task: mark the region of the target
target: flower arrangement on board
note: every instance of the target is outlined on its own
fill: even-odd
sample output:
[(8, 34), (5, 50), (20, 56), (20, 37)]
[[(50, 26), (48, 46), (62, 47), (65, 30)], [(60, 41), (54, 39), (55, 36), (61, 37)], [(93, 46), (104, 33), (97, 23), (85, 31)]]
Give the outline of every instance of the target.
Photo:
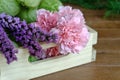
[[(6, 3), (8, 5), (14, 5), (19, 7), (16, 12), (16, 15), (13, 10), (13, 12), (5, 11), (6, 7), (3, 11), (4, 6), (0, 5), (3, 8), (0, 8), (0, 50), (6, 59), (8, 64), (9, 64), (14, 61), (17, 60), (17, 55), (16, 55), (18, 52), (17, 48), (14, 44), (14, 42), (20, 46), (29, 50), (30, 55), (28, 60), (31, 62), (38, 60), (42, 60), (48, 58), (57, 56), (62, 55), (64, 55), (72, 53), (78, 53), (86, 46), (89, 39), (89, 33), (87, 28), (85, 24), (85, 20), (82, 13), (79, 9), (72, 9), (72, 7), (68, 6), (62, 6), (62, 3), (58, 0), (52, 0), (54, 1), (49, 0), (36, 0), (34, 3), (34, 0), (32, 0), (29, 2), (26, 1), (28, 0), (11, 0), (15, 2), (10, 4)], [(50, 48), (44, 49), (41, 46), (40, 42), (53, 43), (57, 44), (56, 45), (56, 46)], [(30, 9), (27, 11), (21, 11), (20, 13), (19, 9), (23, 10), (23, 7)], [(48, 2), (50, 2), (51, 1), (51, 7), (47, 6), (46, 6)], [(34, 8), (35, 9), (36, 7), (36, 10), (32, 11), (28, 11), (30, 10)], [(1, 0), (2, 3), (5, 3), (6, 1)], [(52, 5), (55, 3), (54, 2), (59, 4), (56, 5)], [(42, 6), (39, 8), (37, 7)]]

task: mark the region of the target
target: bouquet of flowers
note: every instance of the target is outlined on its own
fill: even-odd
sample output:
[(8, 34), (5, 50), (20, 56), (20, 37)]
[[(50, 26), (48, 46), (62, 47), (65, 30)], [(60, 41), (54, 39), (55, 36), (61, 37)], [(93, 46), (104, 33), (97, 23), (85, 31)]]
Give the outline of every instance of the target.
[[(29, 1), (31, 2), (26, 2), (30, 0), (20, 0), (17, 3), (17, 0), (12, 0), (11, 1), (10, 4), (11, 5), (17, 6), (16, 13), (13, 13), (16, 11), (11, 12), (7, 11), (4, 11), (8, 9), (7, 8), (4, 8), (3, 4), (1, 4), (6, 2), (5, 0), (1, 0), (0, 6), (0, 50), (6, 59), (8, 64), (9, 64), (14, 61), (17, 60), (17, 56), (15, 55), (19, 52), (18, 51), (16, 47), (13, 42), (13, 41), (27, 49), (29, 49), (28, 50), (30, 54), (29, 60), (30, 62), (38, 60), (42, 60), (47, 58), (56, 56), (69, 54), (72, 53), (79, 53), (86, 45), (89, 39), (89, 33), (87, 28), (85, 24), (85, 20), (82, 13), (79, 9), (72, 9), (72, 7), (68, 6), (62, 6), (62, 4), (60, 1), (56, 0), (50, 1), (52, 0), (35, 0), (37, 1), (31, 0)], [(43, 49), (40, 44), (40, 42), (55, 43), (56, 45), (57, 46), (53, 47), (47, 49)], [(19, 9), (23, 10), (23, 6), (26, 9), (28, 9), (28, 11), (21, 11), (20, 13)], [(56, 5), (52, 5), (55, 3), (54, 2), (59, 4)], [(48, 2), (49, 2), (49, 6), (46, 6)], [(12, 9), (11, 6), (9, 9)], [(31, 9), (34, 9), (32, 12)], [(11, 3), (13, 1), (15, 2), (13, 3)]]

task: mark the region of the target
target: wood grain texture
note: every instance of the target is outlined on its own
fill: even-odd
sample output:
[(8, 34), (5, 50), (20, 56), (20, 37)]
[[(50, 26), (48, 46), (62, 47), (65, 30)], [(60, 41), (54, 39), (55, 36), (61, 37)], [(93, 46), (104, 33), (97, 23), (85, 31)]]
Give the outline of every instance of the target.
[(120, 18), (115, 18), (108, 20), (103, 18), (104, 12), (104, 10), (90, 10), (84, 9), (80, 7), (75, 5), (70, 5), (73, 6), (75, 8), (81, 9), (83, 12), (86, 19), (87, 24), (94, 29), (98, 31), (99, 35), (97, 46), (96, 44), (95, 47), (97, 50), (97, 57), (95, 62), (88, 64), (87, 64), (74, 68), (59, 72), (45, 76), (33, 79), (31, 80), (120, 80)]
[(103, 66), (102, 67), (94, 66), (81, 66), (67, 70), (52, 74), (52, 75), (45, 76), (38, 78), (32, 80), (71, 80), (69, 79), (74, 80), (120, 80), (120, 75), (119, 77), (120, 72), (119, 67), (113, 67), (115, 66), (111, 67)]

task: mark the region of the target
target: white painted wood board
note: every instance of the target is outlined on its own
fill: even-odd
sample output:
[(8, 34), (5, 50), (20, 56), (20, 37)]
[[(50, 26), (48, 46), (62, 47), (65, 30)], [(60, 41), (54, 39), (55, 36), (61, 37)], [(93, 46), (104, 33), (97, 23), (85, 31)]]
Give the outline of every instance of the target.
[[(38, 77), (49, 74), (59, 71), (71, 68), (77, 66), (95, 61), (96, 55), (96, 51), (93, 49), (93, 45), (97, 43), (97, 32), (92, 29), (89, 27), (88, 27), (90, 34), (90, 39), (86, 47), (78, 54), (71, 54), (59, 56), (42, 60), (32, 63), (28, 62), (28, 57), (29, 55), (27, 50), (22, 48), (19, 48), (19, 54), (17, 55), (18, 57), (18, 61), (11, 63), (10, 65), (6, 64), (6, 60), (4, 59), (2, 55), (0, 55), (0, 60), (3, 60), (0, 63), (0, 80), (28, 80), (33, 78)], [(55, 45), (53, 44), (42, 44), (43, 47), (46, 48), (53, 46)]]

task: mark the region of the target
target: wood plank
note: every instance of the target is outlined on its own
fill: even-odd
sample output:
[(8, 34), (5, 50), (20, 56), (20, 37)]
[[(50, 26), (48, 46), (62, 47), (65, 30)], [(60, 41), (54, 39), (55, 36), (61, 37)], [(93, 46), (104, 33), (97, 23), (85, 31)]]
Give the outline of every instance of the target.
[(90, 33), (90, 36), (88, 44), (91, 42), (92, 42), (92, 46), (93, 45), (97, 44), (98, 34), (98, 32), (88, 26), (87, 27)]
[(109, 54), (104, 53), (100, 54), (98, 52), (97, 56), (97, 60), (95, 62), (88, 64), (83, 65), (78, 67), (73, 68), (59, 72), (45, 76), (33, 79), (31, 80), (52, 80), (50, 79), (55, 80), (69, 80), (69, 79), (73, 80), (71, 79), (76, 80), (120, 80), (120, 75), (119, 77), (120, 71), (120, 54), (108, 53)]
[(106, 20), (102, 19), (98, 20), (100, 18), (91, 17), (93, 18), (89, 17), (91, 19), (87, 20), (85, 21), (87, 21), (87, 25), (88, 25), (95, 29), (120, 29), (120, 20), (112, 21), (114, 20)]
[(112, 39), (104, 38), (103, 39), (99, 39), (97, 45), (94, 47), (96, 48), (98, 53), (116, 53), (114, 54), (119, 53), (120, 53), (120, 39), (110, 38)]
[(120, 29), (96, 29), (96, 31), (98, 31), (99, 38), (107, 38), (110, 39), (108, 38), (113, 39), (120, 39)]
[(120, 53), (114, 53), (110, 52), (112, 53), (103, 53), (99, 54), (98, 52), (97, 57), (97, 61), (95, 63), (96, 66), (100, 66), (101, 68), (101, 66), (114, 67), (119, 67), (120, 69)]
[[(34, 80), (71, 80), (69, 79), (74, 80), (120, 80), (120, 75), (119, 77), (120, 73), (120, 68), (118, 67), (106, 67), (102, 66), (104, 67), (100, 67), (96, 66), (98, 67), (94, 66), (83, 66), (85, 65), (81, 66), (67, 70), (63, 71), (53, 74), (47, 75), (49, 76), (44, 76), (39, 78), (31, 79)], [(89, 65), (88, 63), (87, 65)]]
[[(15, 66), (15, 63), (12, 67), (12, 65), (7, 67), (5, 67), (1, 69), (2, 72), (1, 77), (2, 75), (2, 80), (10, 80), (8, 79), (15, 80), (19, 79), (22, 80), (26, 80), (40, 76), (41, 76), (52, 73), (58, 71), (59, 71), (70, 68), (76, 66), (83, 64), (88, 63), (92, 61), (92, 55), (91, 50), (92, 46), (90, 46), (86, 47), (80, 54), (70, 54), (66, 56), (60, 57), (55, 57), (51, 59), (47, 59), (43, 61), (39, 61), (39, 64), (37, 61), (37, 64), (25, 63), (26, 64), (20, 63), (18, 62), (20, 61), (16, 62), (20, 64), (16, 64)], [(19, 75), (17, 74), (14, 73), (19, 73)], [(30, 75), (27, 75), (28, 74)]]

